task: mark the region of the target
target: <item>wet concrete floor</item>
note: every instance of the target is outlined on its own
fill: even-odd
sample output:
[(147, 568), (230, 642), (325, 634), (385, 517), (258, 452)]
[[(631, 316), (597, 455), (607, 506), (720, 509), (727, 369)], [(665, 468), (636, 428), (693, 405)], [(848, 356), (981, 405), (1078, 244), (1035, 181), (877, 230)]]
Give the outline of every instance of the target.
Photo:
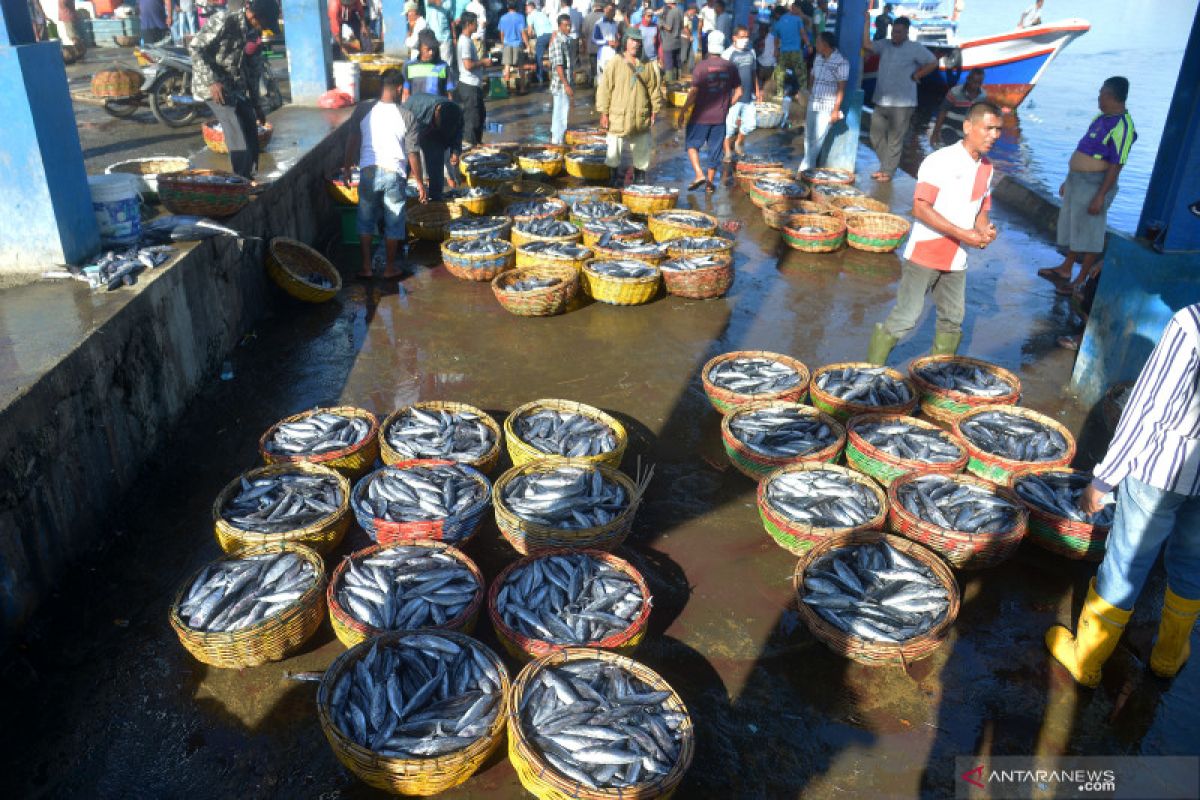
[[(286, 662), (238, 671), (208, 669), (181, 649), (166, 621), (169, 602), (182, 579), (220, 553), (211, 533), (211, 501), (227, 480), (257, 463), (257, 438), (276, 419), (317, 404), (353, 403), (382, 415), (419, 399), (461, 399), (502, 416), (519, 404), (540, 397), (577, 399), (615, 412), (632, 434), (624, 466), (655, 464), (654, 481), (623, 552), (646, 574), (655, 596), (649, 634), (636, 657), (660, 672), (682, 695), (695, 718), (698, 751), (677, 797), (943, 797), (954, 793), (955, 756), (981, 754), (1195, 754), (1200, 748), (1199, 671), (1193, 663), (1172, 683), (1157, 682), (1145, 668), (1164, 581), (1156, 572), (1099, 689), (1083, 692), (1047, 660), (1040, 637), (1050, 623), (1073, 621), (1094, 567), (1065, 561), (1027, 543), (1009, 564), (959, 577), (964, 603), (950, 640), (930, 658), (904, 669), (864, 667), (835, 656), (805, 630), (794, 610), (789, 578), (796, 558), (774, 545), (759, 524), (752, 482), (730, 467), (720, 446), (718, 416), (705, 399), (697, 373), (708, 358), (728, 350), (758, 348), (790, 353), (812, 367), (861, 358), (870, 326), (890, 308), (898, 275), (897, 257), (856, 252), (809, 256), (786, 249), (745, 197), (725, 186), (713, 196), (687, 195), (681, 204), (740, 221), (734, 287), (725, 299), (696, 302), (667, 297), (634, 309), (591, 304), (552, 319), (519, 319), (499, 308), (488, 285), (460, 282), (435, 265), (437, 251), (425, 244), (412, 249), (415, 274), (397, 285), (351, 283), (334, 302), (314, 308), (280, 297), (231, 358), (236, 377), (207, 386), (113, 523), (112, 543), (72, 574), (1, 663), (8, 700), (0, 717), (0, 783), (11, 797), (364, 797), (373, 793), (336, 762), (319, 729), (312, 685), (286, 681), (284, 670), (321, 670), (343, 649), (327, 626)], [(995, 211), (1001, 239), (972, 261), (963, 352), (995, 361), (1022, 375), (1026, 405), (1057, 415), (1076, 432), (1098, 426), (1062, 392), (1072, 360), (1053, 340), (1070, 329), (1065, 302), (1033, 270), (1056, 259), (1053, 249), (1002, 209)], [(546, 139), (549, 98), (536, 95), (492, 105), (490, 118), (504, 126), (492, 139)], [(502, 753), (450, 797), (521, 797), (522, 789)], [(466, 549), (490, 579), (516, 556), (489, 521)], [(659, 123), (654, 180), (680, 185), (689, 173), (675, 132)], [(934, 320), (929, 315), (891, 359), (900, 365), (929, 348)], [(791, 153), (791, 135), (766, 131), (752, 140), (752, 150)], [(871, 192), (907, 212), (912, 179)], [(353, 249), (330, 245), (346, 277), (357, 267)], [(1104, 447), (1089, 434), (1079, 460), (1089, 465)], [(354, 528), (335, 557), (366, 544), (365, 534)], [(475, 633), (499, 650), (485, 619)], [(863, 150), (860, 171), (869, 173), (875, 160)]]

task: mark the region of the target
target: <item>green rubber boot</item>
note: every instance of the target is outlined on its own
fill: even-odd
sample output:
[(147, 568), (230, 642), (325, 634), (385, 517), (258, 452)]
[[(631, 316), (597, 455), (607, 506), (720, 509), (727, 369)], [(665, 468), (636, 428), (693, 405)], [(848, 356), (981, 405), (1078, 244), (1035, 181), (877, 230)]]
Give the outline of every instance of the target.
[(952, 333), (940, 332), (936, 332), (931, 350), (929, 355), (955, 355), (959, 346), (962, 336), (961, 332)]
[(886, 332), (881, 323), (877, 323), (870, 339), (867, 357), (867, 362), (882, 366), (898, 340)]

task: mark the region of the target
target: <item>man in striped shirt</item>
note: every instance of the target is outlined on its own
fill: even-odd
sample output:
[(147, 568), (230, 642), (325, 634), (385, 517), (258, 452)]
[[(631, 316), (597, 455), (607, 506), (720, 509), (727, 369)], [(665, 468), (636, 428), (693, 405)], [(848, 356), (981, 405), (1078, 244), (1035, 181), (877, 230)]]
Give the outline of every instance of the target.
[(1154, 562), (1165, 545), (1164, 563), (1168, 579), (1158, 636), (1149, 660), (1152, 671), (1163, 678), (1176, 675), (1190, 654), (1188, 640), (1200, 610), (1200, 308), (1200, 303), (1180, 309), (1172, 318), (1134, 386), (1107, 453), (1094, 472), (1094, 480), (1079, 502), (1083, 512), (1096, 513), (1105, 494), (1118, 487), (1116, 512), (1104, 559), (1089, 588), (1074, 635), (1063, 626), (1053, 626), (1045, 635), (1047, 647), (1081, 685), (1093, 687), (1099, 684), (1101, 667), (1114, 650)]

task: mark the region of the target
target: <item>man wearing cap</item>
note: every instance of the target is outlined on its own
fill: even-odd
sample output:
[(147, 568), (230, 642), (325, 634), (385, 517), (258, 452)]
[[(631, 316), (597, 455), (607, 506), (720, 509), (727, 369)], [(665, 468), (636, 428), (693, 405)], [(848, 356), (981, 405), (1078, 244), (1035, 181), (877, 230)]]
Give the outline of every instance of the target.
[(420, 14), (418, 3), (413, 0), (408, 0), (404, 7), (408, 24), (408, 35), (405, 40), (405, 45), (411, 57), (415, 57), (418, 49), (418, 38), (421, 32), (428, 29), (428, 24), (425, 18)]
[(592, 41), (596, 45), (597, 53), (596, 67), (598, 76), (602, 76), (608, 61), (617, 55), (617, 48), (621, 33), (621, 25), (616, 19), (616, 7), (611, 1), (604, 5), (603, 15), (594, 25), (592, 36)]
[(672, 81), (677, 79), (680, 62), (683, 21), (683, 16), (678, 7), (678, 0), (666, 0), (665, 11), (661, 14), (659, 25), (661, 44), (661, 52), (660, 59), (666, 80)]
[(615, 171), (620, 167), (623, 150), (629, 149), (633, 163), (635, 183), (643, 182), (649, 165), (652, 146), (650, 128), (664, 105), (665, 93), (661, 70), (656, 62), (640, 62), (639, 55), (642, 51), (641, 34), (635, 26), (626, 31), (621, 55), (610, 60), (600, 77), (595, 97), (596, 107), (600, 114), (600, 126), (606, 130), (607, 152), (606, 164), (614, 170), (614, 184), (617, 180)]

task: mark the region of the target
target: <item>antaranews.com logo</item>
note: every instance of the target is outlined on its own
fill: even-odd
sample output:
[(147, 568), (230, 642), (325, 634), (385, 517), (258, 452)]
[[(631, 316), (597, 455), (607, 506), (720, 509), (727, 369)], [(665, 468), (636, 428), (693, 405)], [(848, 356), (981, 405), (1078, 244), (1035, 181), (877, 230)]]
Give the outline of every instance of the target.
[(1113, 796), (1119, 789), (1121, 798), (1168, 800), (1200, 797), (1200, 757), (1152, 757), (1118, 756), (1062, 757), (1047, 763), (1047, 759), (1021, 756), (957, 757), (955, 796), (961, 798), (988, 798), (994, 800), (1048, 796), (1059, 798), (1089, 798)]

